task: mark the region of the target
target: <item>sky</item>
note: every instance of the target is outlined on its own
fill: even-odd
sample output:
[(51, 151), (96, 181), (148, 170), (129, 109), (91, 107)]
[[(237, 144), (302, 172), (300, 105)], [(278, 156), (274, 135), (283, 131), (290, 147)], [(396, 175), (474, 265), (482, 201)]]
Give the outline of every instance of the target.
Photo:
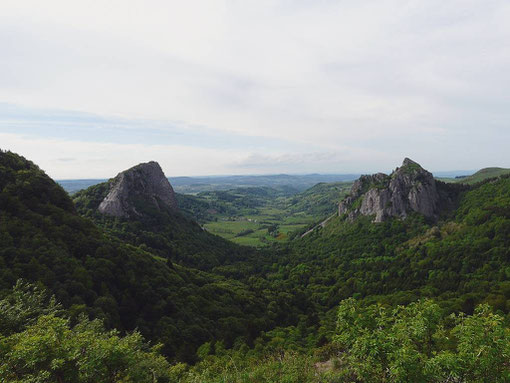
[(0, 149), (14, 151), (35, 162), (55, 179), (108, 178), (138, 163), (156, 159), (168, 176), (235, 174), (316, 173), (367, 173), (392, 170), (408, 156), (432, 171), (482, 168), (489, 166), (510, 167), (510, 1), (501, 0), (146, 0), (0, 0)]

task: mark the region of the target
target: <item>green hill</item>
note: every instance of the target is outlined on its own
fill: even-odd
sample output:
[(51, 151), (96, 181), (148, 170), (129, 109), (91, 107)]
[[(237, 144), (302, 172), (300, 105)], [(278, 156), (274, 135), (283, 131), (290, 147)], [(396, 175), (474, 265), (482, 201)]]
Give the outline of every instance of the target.
[[(8, 382), (35, 381), (94, 382), (91, 372), (107, 375), (95, 381), (170, 382), (374, 382), (389, 381), (414, 382), (507, 382), (510, 378), (510, 198), (510, 175), (455, 188), (459, 190), (453, 207), (432, 221), (417, 213), (373, 223), (370, 216), (360, 216), (352, 220), (337, 216), (307, 236), (260, 250), (239, 246), (204, 231), (190, 216), (174, 210), (146, 207), (139, 216), (116, 218), (99, 214), (97, 208), (109, 189), (107, 182), (75, 194), (74, 201), (33, 163), (13, 153), (0, 151), (0, 380)], [(321, 184), (302, 194), (290, 196), (271, 195), (269, 190), (238, 191), (213, 197), (243, 210), (243, 195), (250, 195), (249, 204), (276, 198), (281, 214), (295, 207), (297, 213), (323, 214), (335, 207), (334, 201), (345, 192), (342, 185)], [(137, 328), (150, 342), (162, 344), (161, 352), (173, 363), (172, 367), (135, 334), (122, 335)], [(38, 288), (46, 287), (62, 305), (61, 313), (53, 300), (39, 300)], [(121, 333), (105, 333), (98, 322), (89, 323), (81, 314), (102, 320), (107, 329), (117, 328)], [(35, 283), (37, 288), (29, 287), (11, 290), (20, 277)], [(143, 372), (128, 367), (139, 366)]]
[[(165, 234), (189, 236), (185, 245), (186, 238), (180, 237), (170, 244), (181, 252), (182, 263), (203, 264), (207, 259), (209, 269), (220, 264), (223, 258), (235, 259), (241, 251), (215, 236), (212, 242), (198, 240), (213, 237), (201, 231), (199, 227), (181, 217), (158, 217), (151, 222), (154, 235), (140, 222), (127, 223), (116, 220), (99, 220), (104, 231), (90, 220), (79, 215), (67, 193), (31, 162), (11, 152), (0, 152), (0, 296), (4, 295), (19, 278), (40, 283), (48, 288), (64, 306), (72, 318), (76, 318), (82, 313), (104, 320), (107, 327), (123, 331), (137, 328), (150, 340), (162, 342), (166, 356), (189, 361), (194, 360), (196, 347), (209, 340), (222, 339), (229, 345), (239, 336), (248, 340), (272, 323), (264, 315), (265, 299), (239, 281), (230, 280), (219, 274), (205, 273), (168, 260), (169, 255), (165, 253), (167, 242), (160, 242)], [(164, 223), (166, 218), (179, 228), (174, 230)], [(85, 201), (82, 193), (80, 201), (89, 206), (95, 202)], [(94, 193), (100, 193), (103, 187), (95, 186)], [(208, 252), (217, 245), (217, 252)]]
[(323, 218), (336, 212), (338, 208), (338, 204), (345, 195), (347, 195), (352, 185), (352, 182), (336, 182), (334, 183), (320, 183), (303, 192), (292, 197), (287, 201), (288, 205), (287, 209), (291, 214), (302, 213), (308, 214), (316, 218)]
[(485, 180), (490, 178), (494, 178), (509, 174), (510, 174), (510, 169), (501, 168), (497, 167), (488, 167), (490, 168), (485, 168), (478, 171), (474, 174), (470, 176), (455, 179), (455, 182), (469, 184), (474, 184)]
[[(201, 211), (202, 206), (197, 203), (196, 198), (192, 196), (188, 197), (192, 202), (184, 206), (188, 214), (169, 209), (161, 211), (152, 210), (148, 213), (132, 219), (126, 219), (111, 217), (99, 213), (98, 209), (99, 205), (109, 192), (109, 181), (78, 192), (73, 197), (77, 210), (81, 215), (90, 219), (97, 225), (111, 235), (126, 243), (142, 248), (150, 253), (177, 263), (210, 271), (214, 267), (233, 263), (255, 256), (252, 249), (238, 246), (217, 236), (213, 235), (202, 229), (189, 213), (193, 209)], [(178, 199), (179, 203), (183, 201), (182, 197)]]
[[(374, 225), (369, 217), (359, 217), (353, 222), (335, 216), (324, 228), (319, 228), (310, 235), (279, 248), (272, 264), (265, 265), (265, 275), (274, 289), (281, 289), (300, 295), (311, 304), (314, 314), (301, 315), (298, 325), (277, 328), (258, 339), (258, 353), (232, 350), (225, 352), (208, 349), (197, 366), (181, 374), (180, 381), (191, 382), (195, 379), (214, 382), (229, 381), (238, 382), (269, 381), (310, 382), (378, 382), (383, 381), (444, 382), (450, 379), (465, 382), (491, 381), (506, 382), (510, 377), (510, 369), (507, 362), (510, 355), (510, 214), (510, 176), (503, 176), (495, 182), (484, 182), (461, 189), (456, 209), (443, 216), (439, 221), (429, 222), (416, 213), (403, 220), (394, 218)], [(498, 314), (493, 314), (485, 304), (489, 304)]]
[[(375, 225), (366, 216), (351, 223), (336, 217), (323, 229), (294, 243), (287, 259), (280, 261), (288, 265), (310, 264), (308, 278), (314, 286), (307, 285), (313, 291), (323, 291), (322, 297), (316, 301), (327, 309), (339, 301), (353, 295), (372, 301), (382, 301), (388, 303), (406, 303), (421, 297), (432, 297), (447, 301), (450, 308), (458, 310), (466, 309), (469, 302), (474, 303), (490, 300), (492, 304), (505, 312), (510, 311), (510, 292), (506, 280), (510, 279), (510, 263), (508, 251), (510, 247), (510, 177), (505, 177), (495, 182), (486, 183), (463, 193), (457, 209), (447, 217), (435, 224), (427, 223), (419, 214), (404, 220), (393, 220)], [(323, 282), (328, 280), (336, 281), (327, 288)]]

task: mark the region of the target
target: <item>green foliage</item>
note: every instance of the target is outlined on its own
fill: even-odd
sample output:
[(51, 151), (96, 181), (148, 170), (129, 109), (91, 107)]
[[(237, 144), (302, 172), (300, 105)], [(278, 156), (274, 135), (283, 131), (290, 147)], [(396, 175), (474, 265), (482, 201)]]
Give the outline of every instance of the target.
[[(471, 186), (440, 186), (440, 193), (459, 195), (457, 208), (438, 222), (430, 222), (418, 215), (374, 225), (366, 216), (351, 223), (336, 217), (305, 237), (258, 250), (238, 246), (206, 232), (189, 217), (199, 213), (218, 219), (218, 214), (208, 210), (213, 202), (239, 213), (244, 219), (236, 232), (247, 231), (236, 239), (251, 242), (260, 230), (275, 243), (296, 226), (310, 224), (303, 219), (336, 208), (333, 199), (343, 190), (320, 184), (312, 192), (288, 197), (265, 188), (210, 193), (186, 199), (188, 215), (167, 211), (147, 210), (142, 200), (135, 201), (146, 215), (130, 219), (115, 219), (102, 216), (95, 210), (108, 191), (108, 184), (100, 184), (75, 195), (76, 208), (63, 190), (31, 163), (15, 154), (0, 152), (0, 298), (0, 353), (5, 381), (152, 381), (151, 368), (169, 381), (198, 382), (318, 382), (381, 381), (410, 382), (508, 382), (510, 287), (510, 213), (510, 178), (504, 177)], [(161, 352), (175, 364), (171, 368), (139, 335), (162, 345)], [(10, 290), (19, 277), (38, 282), (37, 287), (19, 283), (11, 295)], [(42, 289), (43, 285), (62, 303), (62, 308)], [(220, 219), (207, 225), (226, 225)]]
[(470, 176), (459, 178), (458, 177), (455, 181), (459, 183), (470, 184), (474, 184), (485, 181), (485, 180), (498, 177), (503, 176), (510, 174), (510, 169), (501, 168), (495, 167), (485, 168), (478, 171), (474, 174)]
[(408, 164), (403, 165), (400, 169), (405, 172), (410, 174), (415, 173), (419, 171), (422, 171), (423, 169), (419, 164), (412, 161), (410, 161), (406, 163)]
[(45, 300), (44, 292), (34, 286), (22, 283), (18, 283), (9, 297), (1, 302), (3, 310), (0, 314), (2, 320), (8, 319), (17, 324), (16, 329), (2, 328), (0, 332), (0, 381), (7, 383), (22, 382), (26, 383), (61, 382), (77, 383), (126, 382), (159, 382), (163, 378), (169, 378), (169, 363), (158, 353), (158, 347), (150, 347), (137, 331), (122, 337), (114, 330), (106, 332), (100, 320), (89, 321), (86, 317), (82, 317), (77, 325), (72, 327), (68, 319), (55, 316), (58, 306), (52, 298), (45, 307), (43, 304)]
[(136, 206), (137, 211), (144, 214), (136, 218), (124, 219), (114, 218), (102, 215), (97, 210), (100, 203), (108, 193), (110, 183), (102, 183), (76, 193), (73, 198), (79, 213), (91, 219), (94, 223), (113, 236), (124, 242), (140, 248), (162, 258), (170, 258), (172, 262), (176, 262), (204, 270), (208, 270), (221, 264), (229, 263), (252, 256), (253, 252), (249, 250), (235, 245), (203, 230), (195, 221), (184, 214), (170, 210), (157, 211), (153, 209), (147, 212), (147, 205), (143, 199), (132, 201)]
[(450, 364), (456, 367), (449, 375), (456, 374), (460, 380), (476, 382), (510, 382), (510, 329), (505, 328), (502, 317), (493, 313), (488, 305), (482, 305), (477, 308), (472, 316), (460, 315), (455, 317), (457, 325), (452, 331), (452, 335), (457, 338), (457, 353), (453, 361), (448, 361), (445, 366), (441, 366), (441, 359), (453, 358), (451, 352), (438, 353), (439, 363), (432, 363), (435, 368), (438, 364), (443, 372)]
[[(355, 295), (370, 302), (379, 302), (392, 305), (407, 304), (420, 298), (433, 297), (450, 312), (461, 311), (471, 314), (476, 304), (488, 302), (496, 309), (508, 314), (510, 310), (510, 295), (506, 284), (510, 274), (508, 252), (510, 245), (510, 178), (503, 178), (495, 182), (490, 182), (462, 193), (455, 215), (437, 223), (429, 223), (416, 214), (404, 220), (391, 220), (378, 224), (371, 223), (370, 219), (362, 217), (351, 223), (338, 217), (331, 219), (324, 229), (316, 231), (280, 251), (277, 258), (277, 264), (272, 266), (272, 277), (291, 289), (297, 290), (304, 287), (306, 293), (319, 312), (329, 312), (339, 301)], [(305, 280), (290, 279), (291, 270), (299, 264), (307, 264), (310, 268)], [(332, 326), (324, 322), (324, 331)]]
[[(219, 274), (206, 273), (177, 263), (180, 262), (210, 270), (216, 266), (232, 263), (251, 254), (225, 241), (203, 232), (200, 227), (181, 216), (160, 215), (143, 222), (110, 220), (99, 222), (106, 230), (101, 230), (88, 219), (79, 216), (67, 194), (33, 164), (14, 154), (0, 152), (1, 187), (0, 192), (0, 296), (6, 293), (20, 278), (38, 282), (49, 289), (68, 311), (73, 321), (82, 313), (103, 320), (107, 328), (116, 328), (122, 331), (138, 329), (145, 337), (162, 343), (164, 355), (189, 362), (194, 361), (196, 348), (205, 342), (214, 339), (226, 339), (228, 346), (240, 335), (252, 340), (258, 333), (273, 324), (263, 315), (264, 297), (240, 282), (227, 279)], [(106, 189), (101, 184), (93, 187), (90, 201), (82, 199), (84, 209), (94, 205)], [(19, 329), (15, 312), (10, 316), (3, 316), (0, 325), (4, 328)], [(24, 315), (28, 318), (38, 313), (29, 307)], [(39, 294), (34, 289), (32, 298), (37, 301)], [(241, 268), (233, 267), (236, 274)]]
[(22, 280), (18, 280), (11, 293), (4, 299), (0, 301), (0, 333), (4, 335), (9, 335), (13, 333), (22, 331), (27, 326), (35, 322), (40, 315), (57, 315), (61, 310), (61, 305), (57, 303), (54, 296), (49, 297), (46, 291), (35, 285), (30, 284)]
[(336, 182), (334, 183), (320, 183), (305, 191), (295, 196), (291, 197), (288, 201), (289, 206), (288, 209), (289, 213), (294, 214), (304, 213), (318, 219), (331, 215), (337, 211), (338, 204), (341, 200), (349, 191), (352, 185), (352, 182)]
[(364, 307), (351, 298), (342, 302), (339, 308), (336, 334), (334, 339), (343, 349), (342, 364), (345, 376), (352, 376), (352, 381), (375, 382), (443, 382), (449, 381), (468, 382), (507, 382), (510, 378), (510, 330), (504, 327), (502, 317), (492, 313), (487, 305), (479, 306), (472, 316), (464, 315), (446, 317), (438, 305), (427, 300), (392, 309), (379, 305)]
[(318, 375), (314, 367), (311, 357), (293, 352), (278, 353), (269, 355), (264, 357), (253, 357), (240, 352), (235, 353), (230, 353), (220, 357), (214, 356), (210, 356), (187, 371), (181, 371), (175, 382), (190, 383), (194, 382), (222, 383), (226, 382), (233, 383), (300, 383), (325, 382), (322, 377)]
[(262, 350), (256, 346), (254, 350), (243, 349), (231, 350), (217, 349), (215, 353), (212, 344), (208, 343), (200, 348), (200, 362), (194, 366), (174, 365), (174, 381), (179, 382), (372, 382), (421, 382), (425, 383), (456, 382), (508, 382), (510, 378), (510, 329), (504, 326), (502, 317), (493, 313), (487, 305), (478, 306), (473, 315), (447, 315), (437, 304), (430, 300), (419, 301), (406, 306), (388, 307), (380, 305), (365, 305), (351, 298), (342, 302), (338, 308), (337, 325), (334, 343), (320, 349), (314, 357), (303, 351), (284, 351), (283, 342), (289, 338), (290, 332), (276, 331), (268, 344), (278, 345)]

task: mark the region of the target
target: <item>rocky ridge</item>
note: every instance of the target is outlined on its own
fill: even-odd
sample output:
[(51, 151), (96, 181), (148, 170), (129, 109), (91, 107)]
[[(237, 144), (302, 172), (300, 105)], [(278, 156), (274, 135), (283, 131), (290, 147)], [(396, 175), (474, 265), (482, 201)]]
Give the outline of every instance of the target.
[(405, 219), (411, 212), (416, 212), (433, 219), (437, 219), (442, 210), (453, 205), (454, 199), (446, 184), (436, 181), (431, 173), (422, 168), (419, 164), (406, 157), (401, 166), (389, 175), (381, 173), (361, 176), (353, 185), (349, 196), (344, 199), (339, 205), (339, 216), (346, 215), (350, 221), (361, 215), (366, 216), (374, 216), (374, 222), (382, 222), (392, 217)]
[(143, 212), (140, 206), (154, 208), (158, 211), (167, 208), (173, 210), (177, 210), (177, 203), (174, 191), (168, 180), (165, 176), (160, 166), (157, 162), (152, 161), (147, 163), (142, 163), (120, 173), (113, 179), (109, 183), (109, 191), (107, 195), (99, 205), (98, 210), (103, 214), (116, 217), (142, 216)]

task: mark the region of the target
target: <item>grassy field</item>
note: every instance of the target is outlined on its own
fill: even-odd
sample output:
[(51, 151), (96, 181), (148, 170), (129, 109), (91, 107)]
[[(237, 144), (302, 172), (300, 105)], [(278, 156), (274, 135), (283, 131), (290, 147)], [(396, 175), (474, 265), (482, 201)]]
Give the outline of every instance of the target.
[(289, 240), (296, 233), (336, 212), (338, 202), (343, 198), (350, 189), (352, 183), (321, 183), (301, 193), (286, 193), (276, 189), (268, 188), (240, 188), (227, 191), (204, 192), (181, 201), (187, 204), (188, 209), (207, 231), (239, 244), (258, 247), (263, 247), (275, 242), (281, 242)]
[(254, 214), (243, 217), (221, 217), (216, 221), (206, 223), (202, 226), (210, 232), (239, 244), (259, 247), (269, 245), (271, 242), (288, 240), (290, 234), (307, 226), (314, 222), (317, 218), (306, 214), (286, 216), (286, 211), (281, 209), (272, 208), (270, 209), (262, 209), (260, 215)]

